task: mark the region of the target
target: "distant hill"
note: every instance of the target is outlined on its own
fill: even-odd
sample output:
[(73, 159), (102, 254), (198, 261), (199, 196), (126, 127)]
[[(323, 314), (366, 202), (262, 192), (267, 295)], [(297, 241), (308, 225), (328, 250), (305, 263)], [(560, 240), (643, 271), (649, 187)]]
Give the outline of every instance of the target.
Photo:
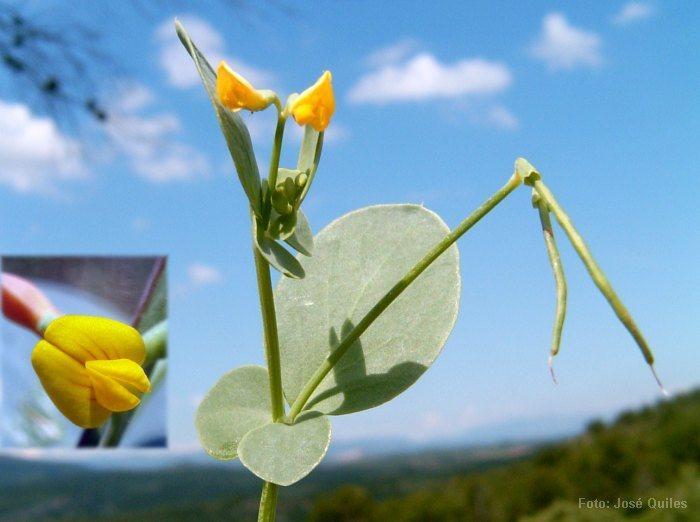
[[(636, 520), (700, 520), (700, 389), (691, 393), (633, 412), (624, 412), (610, 426), (598, 421), (590, 423), (584, 434), (568, 441), (547, 445), (520, 462), (477, 473), (457, 474), (406, 494), (383, 496), (361, 482), (350, 483), (316, 500), (310, 518), (313, 522), (374, 521), (495, 521), (528, 520), (534, 522), (620, 520), (632, 517)], [(598, 501), (605, 509), (580, 509), (579, 498)], [(615, 509), (619, 499), (633, 501), (619, 509)], [(669, 498), (669, 508), (663, 502)]]
[[(619, 520), (632, 515), (645, 522), (660, 520), (699, 520), (689, 515), (700, 511), (700, 390), (635, 412), (626, 412), (610, 423), (592, 422), (581, 436), (547, 444), (522, 442), (467, 448), (433, 449), (387, 456), (375, 455), (350, 462), (334, 459), (291, 488), (281, 488), (278, 521), (302, 520), (344, 522), (461, 521), (465, 520), (494, 521), (526, 520), (533, 522)], [(130, 470), (0, 457), (0, 521), (60, 520), (81, 521), (114, 521), (155, 520), (180, 521), (255, 520), (260, 483), (237, 463), (218, 464), (202, 463), (197, 459), (170, 466), (165, 464)], [(675, 512), (654, 510), (582, 510), (576, 505), (579, 497), (615, 501), (618, 497), (634, 498), (654, 496), (685, 497), (689, 507)]]
[[(140, 466), (134, 470), (41, 461), (20, 458), (0, 457), (0, 521), (61, 520), (125, 520), (193, 520), (254, 520), (257, 512), (260, 481), (237, 463), (220, 464), (212, 460), (190, 462), (173, 466)], [(456, 474), (487, 469), (520, 459), (532, 453), (534, 445), (520, 443), (478, 448), (428, 451), (408, 455), (376, 457), (351, 463), (331, 463), (324, 465), (292, 488), (284, 488), (281, 495), (279, 520), (302, 520), (311, 508), (313, 500), (319, 493), (337, 488), (349, 481), (371, 485), (377, 491), (389, 495)], [(414, 477), (411, 482), (400, 484), (403, 477)], [(138, 453), (132, 453), (131, 458), (138, 459)], [(148, 460), (161, 461), (149, 455)]]

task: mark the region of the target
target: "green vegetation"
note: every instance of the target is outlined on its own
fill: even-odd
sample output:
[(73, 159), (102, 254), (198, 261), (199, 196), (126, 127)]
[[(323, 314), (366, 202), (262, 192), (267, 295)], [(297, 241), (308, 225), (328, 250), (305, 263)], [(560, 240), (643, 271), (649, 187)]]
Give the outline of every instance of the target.
[[(700, 513), (700, 390), (636, 412), (624, 412), (609, 428), (600, 422), (592, 422), (584, 435), (568, 442), (551, 445), (540, 450), (527, 460), (482, 473), (454, 477), (410, 494), (382, 499), (375, 498), (369, 489), (358, 484), (345, 486), (315, 503), (311, 516), (312, 521), (459, 521), (463, 520), (500, 521), (518, 520), (528, 515), (535, 515), (526, 520), (538, 522), (560, 520), (618, 520), (643, 514), (638, 520), (693, 520), (692, 514)], [(614, 507), (620, 498), (632, 502), (627, 508), (613, 509), (579, 508), (579, 498), (607, 502)], [(662, 500), (669, 498), (687, 502), (687, 506), (674, 509), (653, 509), (647, 504), (650, 498)]]
[[(633, 520), (643, 522), (694, 521), (700, 512), (700, 390), (635, 412), (622, 413), (610, 426), (593, 421), (583, 435), (567, 441), (540, 446), (518, 444), (479, 448), (445, 450), (372, 458), (351, 463), (323, 465), (294, 488), (280, 488), (279, 521), (351, 521), (355, 522), (422, 521), (493, 521), (520, 520), (528, 522)], [(127, 470), (101, 470), (68, 465), (0, 458), (0, 520), (126, 521), (131, 520), (206, 521), (255, 520), (258, 504), (258, 482), (238, 465), (187, 465), (154, 469)], [(619, 498), (644, 501), (641, 509), (579, 509), (579, 498), (615, 502)], [(649, 498), (686, 501), (687, 508), (650, 509), (646, 503)]]

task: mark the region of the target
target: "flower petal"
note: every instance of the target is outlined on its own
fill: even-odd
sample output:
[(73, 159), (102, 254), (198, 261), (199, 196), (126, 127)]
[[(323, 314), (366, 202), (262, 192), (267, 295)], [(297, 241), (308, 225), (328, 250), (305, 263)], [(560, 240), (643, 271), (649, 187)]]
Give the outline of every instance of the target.
[[(110, 411), (117, 412), (127, 411), (133, 409), (140, 403), (140, 399), (118, 380), (101, 372), (106, 371), (110, 373), (124, 376), (133, 372), (133, 368), (129, 368), (129, 364), (135, 365), (140, 369), (136, 363), (124, 359), (115, 361), (89, 361), (86, 365), (87, 370), (95, 395), (97, 402)], [(116, 363), (110, 366), (105, 364), (95, 366), (94, 362), (109, 363)]]
[(67, 315), (58, 318), (51, 322), (44, 333), (44, 338), (50, 343), (81, 363), (96, 359), (128, 359), (140, 364), (145, 360), (145, 346), (141, 337), (137, 330), (126, 324), (110, 319), (99, 317), (71, 315)]
[(325, 71), (317, 81), (316, 83), (304, 91), (290, 102), (290, 110), (296, 122), (300, 125), (311, 125), (317, 132), (321, 132), (325, 130), (329, 124), (335, 110), (335, 105), (334, 94), (332, 86), (332, 76), (330, 71)]
[(73, 423), (84, 428), (92, 428), (104, 424), (111, 412), (97, 402), (95, 396), (87, 370), (84, 366), (61, 350), (44, 340), (40, 340), (32, 352), (31, 361), (43, 387), (55, 406)]
[(219, 65), (217, 72), (217, 78), (216, 85), (217, 95), (224, 106), (234, 111), (242, 109), (246, 109), (252, 111), (257, 111), (265, 109), (271, 103), (272, 99), (263, 92), (257, 90), (243, 77), (230, 68), (223, 60)]
[(113, 379), (124, 385), (130, 386), (143, 393), (150, 391), (151, 387), (150, 382), (142, 367), (133, 361), (126, 359), (117, 359), (115, 360), (100, 360), (88, 361), (85, 365), (89, 373), (96, 372), (102, 375)]

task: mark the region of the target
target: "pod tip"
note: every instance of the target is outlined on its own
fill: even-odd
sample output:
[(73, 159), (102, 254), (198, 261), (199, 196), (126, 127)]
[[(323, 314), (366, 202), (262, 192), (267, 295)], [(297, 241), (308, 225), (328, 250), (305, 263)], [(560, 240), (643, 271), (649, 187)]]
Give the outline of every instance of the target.
[(667, 390), (664, 386), (659, 377), (653, 364), (650, 367), (653, 375), (659, 387), (661, 392), (665, 397), (666, 397), (670, 396)]
[(551, 354), (548, 359), (548, 368), (552, 379), (554, 384), (558, 384), (558, 383), (553, 367), (553, 357)]

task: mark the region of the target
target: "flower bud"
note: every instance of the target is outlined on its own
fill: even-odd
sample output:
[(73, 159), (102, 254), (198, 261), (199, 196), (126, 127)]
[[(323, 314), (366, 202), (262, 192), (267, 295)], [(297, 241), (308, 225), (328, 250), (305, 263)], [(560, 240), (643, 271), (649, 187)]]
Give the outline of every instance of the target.
[(277, 212), (281, 215), (286, 215), (292, 212), (293, 208), (286, 196), (283, 186), (278, 186), (272, 193), (271, 199), (272, 205)]
[(308, 180), (308, 176), (306, 172), (302, 172), (296, 176), (295, 181), (296, 184), (299, 189), (303, 189), (306, 184)]
[(288, 201), (294, 201), (297, 195), (297, 188), (294, 180), (290, 177), (284, 180), (282, 187), (285, 196)]

